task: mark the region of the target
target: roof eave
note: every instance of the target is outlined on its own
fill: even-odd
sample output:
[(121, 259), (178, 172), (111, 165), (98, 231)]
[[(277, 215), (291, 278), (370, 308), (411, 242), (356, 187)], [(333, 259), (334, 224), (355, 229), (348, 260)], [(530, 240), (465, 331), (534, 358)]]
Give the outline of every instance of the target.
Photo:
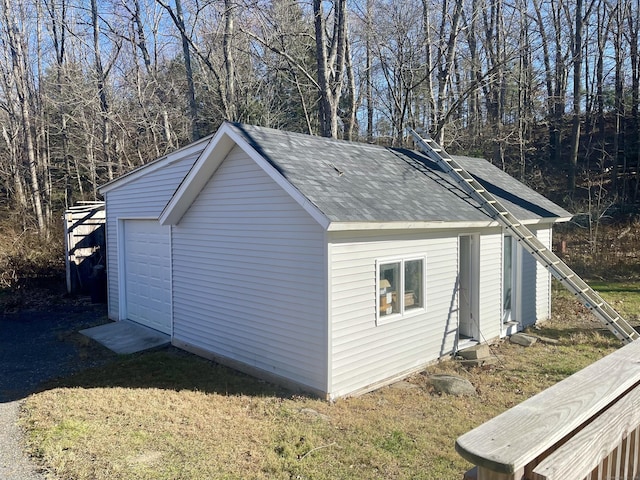
[(167, 154), (132, 170), (102, 185), (97, 190), (103, 195), (114, 189), (125, 185), (141, 177), (175, 162), (203, 148), (202, 144), (210, 141), (211, 135), (201, 139)]
[[(381, 222), (335, 221), (330, 223), (327, 228), (327, 231), (390, 230), (440, 230), (463, 229), (473, 229), (499, 227), (500, 223), (493, 220), (481, 221), (393, 221)], [(521, 224), (528, 225), (538, 225), (551, 224), (569, 221), (572, 217), (548, 217), (544, 218), (523, 220)]]

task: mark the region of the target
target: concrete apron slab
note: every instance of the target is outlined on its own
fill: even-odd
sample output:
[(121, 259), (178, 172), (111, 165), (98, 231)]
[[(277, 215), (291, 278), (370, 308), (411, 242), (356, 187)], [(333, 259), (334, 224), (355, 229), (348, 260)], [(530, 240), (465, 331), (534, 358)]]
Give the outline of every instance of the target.
[(80, 331), (80, 333), (94, 340), (118, 354), (129, 354), (164, 346), (170, 344), (170, 336), (139, 324), (128, 321), (118, 321), (86, 329)]

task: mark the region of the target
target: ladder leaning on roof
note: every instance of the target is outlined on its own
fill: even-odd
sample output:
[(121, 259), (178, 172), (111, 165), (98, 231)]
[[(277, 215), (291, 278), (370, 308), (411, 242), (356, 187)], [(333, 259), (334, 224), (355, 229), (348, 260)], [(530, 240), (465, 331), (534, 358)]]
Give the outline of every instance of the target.
[(512, 214), (470, 174), (432, 139), (422, 137), (412, 129), (408, 129), (424, 153), (454, 179), (460, 188), (478, 202), (489, 216), (498, 222), (512, 234), (532, 256), (554, 275), (562, 284), (568, 290), (601, 321), (602, 321), (613, 334), (624, 343), (629, 343), (640, 338), (640, 334), (595, 291), (548, 248), (525, 226)]

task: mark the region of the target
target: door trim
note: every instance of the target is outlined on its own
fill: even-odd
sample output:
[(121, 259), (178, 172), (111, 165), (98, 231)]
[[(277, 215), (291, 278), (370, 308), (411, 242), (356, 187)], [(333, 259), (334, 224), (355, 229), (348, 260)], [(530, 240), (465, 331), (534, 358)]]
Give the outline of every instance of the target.
[[(480, 337), (479, 310), (479, 301), (480, 239), (479, 234), (466, 234), (458, 236), (458, 316), (457, 341), (471, 339), (469, 340), (479, 341)], [(463, 311), (461, 299), (462, 292), (465, 287), (469, 293), (470, 299), (468, 303), (468, 314), (464, 311), (468, 318), (463, 319), (461, 316)], [(467, 269), (463, 268), (462, 261), (468, 262)], [(466, 328), (462, 328), (464, 323)], [(464, 335), (464, 339), (460, 337)]]
[[(127, 302), (126, 263), (125, 265), (126, 253), (125, 226), (126, 221), (158, 221), (157, 218), (149, 217), (118, 217), (117, 222), (118, 276), (118, 320), (128, 320)], [(168, 332), (162, 332), (170, 335), (173, 339), (174, 331), (173, 287), (173, 260), (170, 253), (169, 264), (169, 323), (170, 321)], [(169, 225), (169, 252), (173, 252), (173, 234), (172, 236), (173, 227)], [(148, 329), (154, 327), (149, 327), (145, 325)]]

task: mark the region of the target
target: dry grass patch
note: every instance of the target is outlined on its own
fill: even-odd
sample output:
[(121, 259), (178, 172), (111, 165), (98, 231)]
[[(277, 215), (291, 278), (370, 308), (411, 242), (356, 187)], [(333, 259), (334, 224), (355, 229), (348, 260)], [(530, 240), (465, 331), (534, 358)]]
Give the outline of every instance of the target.
[[(289, 393), (207, 361), (173, 349), (120, 359), (111, 365), (83, 373), (27, 399), (23, 415), (32, 454), (61, 479), (293, 479), (377, 478), (392, 479), (458, 479), (470, 466), (455, 453), (454, 444), (456, 437), (618, 348), (620, 344), (567, 295), (556, 293), (554, 317), (535, 333), (560, 340), (558, 346), (539, 343), (527, 349), (503, 340), (491, 348), (499, 361), (496, 367), (467, 369), (454, 362), (442, 362), (413, 377), (401, 388), (391, 386), (362, 396), (331, 403)], [(428, 384), (429, 373), (454, 373), (470, 380), (478, 391), (478, 397), (454, 397), (436, 394)]]

